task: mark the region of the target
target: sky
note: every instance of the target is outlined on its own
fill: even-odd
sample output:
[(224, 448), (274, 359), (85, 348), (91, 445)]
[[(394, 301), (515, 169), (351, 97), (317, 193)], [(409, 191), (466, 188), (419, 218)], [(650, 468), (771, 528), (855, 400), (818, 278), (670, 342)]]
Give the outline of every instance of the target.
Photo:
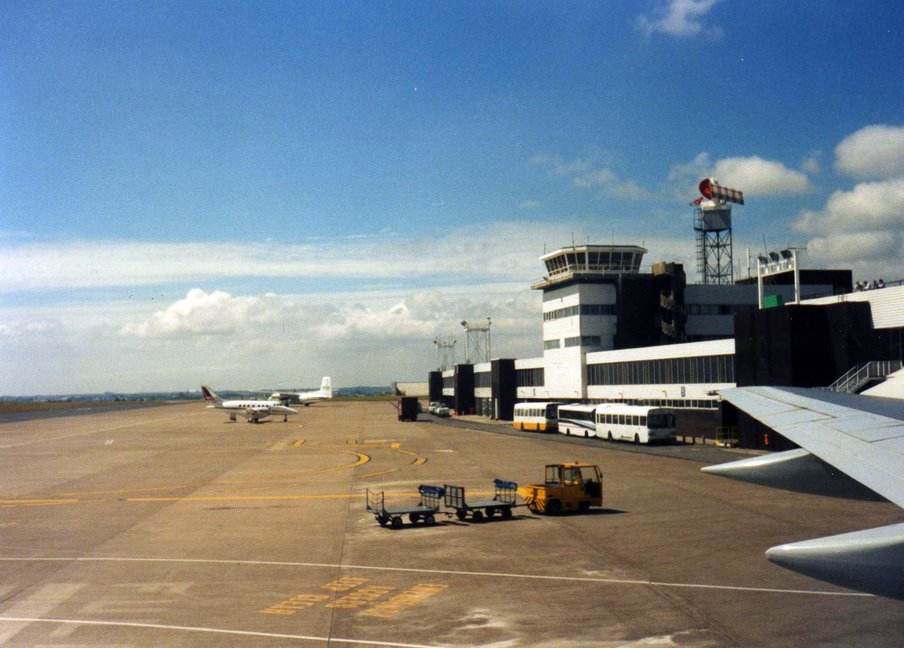
[(735, 275), (746, 275), (746, 252), (801, 247), (804, 267), (853, 269), (855, 279), (904, 280), (904, 13), (899, 2), (762, 1), (713, 0), (413, 2), (6, 1), (0, 13), (0, 396), (197, 389), (203, 383), (218, 389), (316, 388), (324, 374), (338, 387), (421, 380), (439, 364), (435, 340), (456, 341), (456, 361), (465, 361), (462, 320), (490, 320), (493, 357), (542, 356), (541, 295), (529, 286), (542, 276), (541, 254), (575, 242), (634, 244), (646, 247), (645, 264), (664, 260), (684, 263), (690, 281), (698, 281), (691, 207), (702, 177), (744, 191), (745, 204), (733, 209)]

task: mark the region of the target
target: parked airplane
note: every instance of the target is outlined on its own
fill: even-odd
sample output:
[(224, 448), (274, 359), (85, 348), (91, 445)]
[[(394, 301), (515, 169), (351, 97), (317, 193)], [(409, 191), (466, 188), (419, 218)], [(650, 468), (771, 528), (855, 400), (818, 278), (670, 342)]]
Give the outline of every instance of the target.
[[(904, 508), (904, 400), (792, 387), (743, 387), (720, 391), (721, 397), (801, 447), (796, 449), (703, 468), (704, 472), (765, 485), (806, 492), (836, 495), (880, 496)], [(785, 544), (768, 549), (765, 557), (778, 565), (832, 583), (886, 597), (904, 599), (904, 522), (888, 526)]]
[(207, 386), (202, 386), (201, 389), (204, 400), (209, 403), (208, 408), (229, 410), (229, 420), (236, 421), (236, 412), (242, 411), (249, 423), (259, 423), (260, 419), (276, 414), (282, 414), (286, 423), (289, 414), (298, 414), (297, 410), (291, 408), (276, 402), (250, 399), (246, 400), (223, 400)]
[(307, 406), (316, 401), (322, 399), (328, 399), (332, 398), (331, 377), (324, 376), (319, 390), (304, 392), (273, 392), (268, 399), (279, 401), (283, 403), (301, 404)]

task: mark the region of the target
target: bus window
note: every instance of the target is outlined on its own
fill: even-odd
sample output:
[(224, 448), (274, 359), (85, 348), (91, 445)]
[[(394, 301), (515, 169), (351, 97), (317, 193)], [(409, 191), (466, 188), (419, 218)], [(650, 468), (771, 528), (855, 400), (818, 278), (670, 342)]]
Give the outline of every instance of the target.
[(647, 423), (647, 417), (645, 416), (640, 416), (639, 419), (639, 425), (645, 427), (646, 427)]
[(651, 414), (648, 418), (648, 425), (650, 429), (656, 429), (674, 427), (674, 416), (662, 413), (661, 413), (659, 414)]
[(618, 415), (618, 425), (624, 425), (626, 424), (625, 419), (626, 418), (625, 415)]

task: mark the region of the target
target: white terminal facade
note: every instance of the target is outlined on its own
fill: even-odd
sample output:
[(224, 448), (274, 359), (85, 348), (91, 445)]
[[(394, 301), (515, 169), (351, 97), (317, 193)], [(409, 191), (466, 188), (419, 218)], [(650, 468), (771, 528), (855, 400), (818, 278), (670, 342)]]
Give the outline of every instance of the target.
[[(757, 284), (685, 285), (682, 267), (671, 264), (655, 264), (651, 273), (642, 274), (640, 270), (646, 249), (631, 245), (580, 245), (557, 250), (541, 257), (547, 272), (532, 288), (543, 291), (543, 357), (515, 360), (518, 379), (517, 400), (617, 401), (699, 408), (713, 407), (717, 402), (716, 390), (733, 385), (734, 313), (757, 308)], [(833, 286), (829, 283), (805, 286), (809, 294), (832, 294)], [(774, 291), (786, 297), (793, 296), (793, 286), (775, 286)], [(638, 321), (650, 325), (647, 331), (630, 330)]]
[[(730, 284), (687, 284), (681, 264), (655, 263), (647, 273), (641, 270), (647, 249), (634, 245), (583, 245), (560, 248), (541, 257), (546, 273), (531, 288), (542, 291), (542, 357), (513, 359), (514, 401), (606, 402), (610, 401), (702, 409), (717, 407), (717, 390), (734, 385), (734, 314), (757, 309), (757, 280)], [(441, 397), (456, 409), (507, 419), (499, 405), (500, 368), (488, 362), (466, 366), (459, 365), (442, 373)], [(812, 271), (800, 287), (803, 296), (831, 295), (850, 291), (850, 271)], [(794, 297), (794, 285), (772, 285), (769, 292), (788, 302)], [(471, 389), (473, 400), (463, 399), (461, 392)]]

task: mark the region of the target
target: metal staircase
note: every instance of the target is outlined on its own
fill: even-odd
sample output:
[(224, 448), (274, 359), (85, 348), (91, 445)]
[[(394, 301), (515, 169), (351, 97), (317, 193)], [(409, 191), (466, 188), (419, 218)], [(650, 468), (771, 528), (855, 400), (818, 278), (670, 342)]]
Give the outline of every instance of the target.
[(825, 389), (845, 393), (859, 393), (869, 382), (882, 382), (889, 374), (902, 369), (902, 360), (882, 360), (864, 362), (857, 364), (839, 378), (831, 385)]

